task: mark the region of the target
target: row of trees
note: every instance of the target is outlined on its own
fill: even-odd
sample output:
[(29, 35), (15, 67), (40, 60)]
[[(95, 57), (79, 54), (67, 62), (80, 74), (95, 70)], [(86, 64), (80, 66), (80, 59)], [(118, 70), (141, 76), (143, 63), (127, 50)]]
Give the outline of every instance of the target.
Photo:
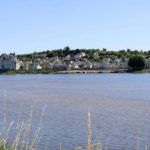
[(119, 58), (128, 57), (135, 55), (141, 55), (145, 57), (146, 58), (150, 58), (150, 51), (145, 51), (139, 50), (141, 51), (135, 50), (131, 50), (131, 49), (115, 51), (110, 51), (105, 48), (101, 49), (72, 49), (68, 46), (67, 46), (62, 49), (53, 50), (49, 50), (40, 52), (34, 52), (30, 54), (18, 55), (19, 58), (24, 58), (31, 59), (35, 57), (39, 57), (37, 58), (44, 57), (49, 57), (49, 58), (57, 56), (60, 57), (64, 57), (68, 55), (76, 55), (82, 52), (85, 52), (89, 58), (95, 57), (94, 56), (94, 54), (97, 53), (100, 58), (106, 57), (111, 58), (109, 57), (113, 58), (117, 58), (115, 57)]

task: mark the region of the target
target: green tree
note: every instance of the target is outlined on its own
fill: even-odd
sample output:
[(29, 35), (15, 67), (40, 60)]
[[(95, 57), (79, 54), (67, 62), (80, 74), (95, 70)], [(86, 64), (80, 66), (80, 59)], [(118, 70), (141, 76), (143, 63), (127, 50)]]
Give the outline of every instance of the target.
[(70, 48), (71, 47), (67, 46), (65, 48), (64, 46), (63, 53), (64, 51), (64, 56), (68, 55), (70, 52)]
[(132, 56), (129, 60), (128, 65), (131, 69), (132, 67), (132, 70), (142, 70), (145, 66), (145, 61), (144, 57), (139, 55), (134, 55), (136, 56)]
[(104, 48), (101, 50), (106, 52), (107, 50), (108, 49)]

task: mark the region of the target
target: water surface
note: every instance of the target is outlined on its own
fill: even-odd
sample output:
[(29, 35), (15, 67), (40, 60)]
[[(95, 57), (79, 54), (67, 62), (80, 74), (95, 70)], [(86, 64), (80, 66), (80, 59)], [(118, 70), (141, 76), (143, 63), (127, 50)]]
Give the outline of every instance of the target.
[[(79, 146), (85, 146), (87, 143), (87, 114), (89, 110), (91, 112), (92, 126), (92, 139), (97, 141), (100, 139), (103, 143), (104, 147), (107, 143), (109, 149), (136, 149), (136, 145), (137, 129), (140, 128), (140, 146), (142, 150), (146, 144), (150, 147), (150, 94), (150, 74), (85, 74), (83, 75), (3, 75), (0, 76), (0, 127), (2, 130), (3, 122), (4, 100), (4, 96), (7, 95), (6, 102), (6, 117), (8, 125), (13, 119), (17, 125), (18, 121), (20, 124), (27, 119), (32, 108), (34, 109), (33, 113), (31, 133), (30, 138), (32, 138), (34, 132), (38, 127), (43, 108), (46, 106), (42, 122), (40, 138), (39, 149), (43, 149), (47, 140), (47, 142), (50, 149), (58, 149), (61, 142), (62, 149), (69, 150)], [(12, 140), (14, 135), (14, 130), (9, 133), (9, 139)]]

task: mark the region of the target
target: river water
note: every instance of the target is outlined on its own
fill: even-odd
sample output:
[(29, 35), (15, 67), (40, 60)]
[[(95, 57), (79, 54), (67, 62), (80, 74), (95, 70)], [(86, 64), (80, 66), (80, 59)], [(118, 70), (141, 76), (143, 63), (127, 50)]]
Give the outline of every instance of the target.
[[(40, 141), (38, 147), (39, 150), (45, 148), (45, 144), (50, 149), (59, 149), (60, 142), (62, 149), (67, 150), (73, 149), (79, 146), (85, 147), (87, 143), (87, 131), (88, 111), (91, 111), (92, 129), (92, 141), (95, 142), (102, 141), (104, 147), (108, 146), (108, 149), (136, 149), (137, 135), (137, 131), (139, 128), (139, 145), (142, 150), (146, 145), (150, 148), (150, 74), (84, 74), (80, 75), (76, 74), (77, 75), (0, 75), (0, 129), (2, 130), (4, 123), (3, 115), (5, 114), (7, 126), (13, 121), (15, 121), (11, 128), (8, 137), (8, 141), (13, 141), (15, 132), (17, 126), (23, 124), (29, 117), (30, 110), (33, 110), (32, 117), (31, 132), (29, 138), (29, 143), (30, 143), (34, 134), (40, 126), (41, 129), (40, 134)], [(43, 110), (45, 110), (43, 114), (41, 126), (40, 121)]]

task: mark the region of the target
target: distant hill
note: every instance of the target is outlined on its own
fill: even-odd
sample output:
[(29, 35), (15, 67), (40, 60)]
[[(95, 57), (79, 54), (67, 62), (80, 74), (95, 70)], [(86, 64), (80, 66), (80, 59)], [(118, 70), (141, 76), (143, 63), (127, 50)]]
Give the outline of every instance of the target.
[(129, 49), (125, 50), (114, 51), (110, 51), (104, 48), (102, 49), (69, 49), (71, 48), (67, 46), (63, 49), (52, 50), (48, 50), (40, 52), (35, 52), (28, 54), (17, 55), (18, 58), (23, 61), (33, 61), (38, 58), (42, 59), (47, 58), (51, 58), (56, 57), (63, 58), (69, 55), (72, 57), (81, 53), (85, 53), (86, 55), (83, 57), (85, 58), (89, 59), (88, 60), (97, 62), (100, 61), (105, 58), (115, 59), (118, 58), (129, 58), (134, 55), (140, 55), (144, 56), (145, 59), (150, 58), (150, 51), (134, 50)]

